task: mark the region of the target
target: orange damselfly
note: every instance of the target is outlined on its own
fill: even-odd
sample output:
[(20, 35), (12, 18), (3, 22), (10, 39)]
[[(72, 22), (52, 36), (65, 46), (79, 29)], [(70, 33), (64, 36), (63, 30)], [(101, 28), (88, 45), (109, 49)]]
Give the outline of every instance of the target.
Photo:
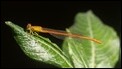
[(67, 36), (77, 38), (85, 39), (93, 41), (97, 43), (102, 43), (102, 42), (96, 39), (85, 36), (78, 34), (74, 34), (63, 31), (56, 30), (54, 29), (44, 28), (40, 26), (33, 26), (30, 24), (27, 25), (27, 30), (29, 30), (31, 32), (39, 32), (52, 34), (57, 35)]

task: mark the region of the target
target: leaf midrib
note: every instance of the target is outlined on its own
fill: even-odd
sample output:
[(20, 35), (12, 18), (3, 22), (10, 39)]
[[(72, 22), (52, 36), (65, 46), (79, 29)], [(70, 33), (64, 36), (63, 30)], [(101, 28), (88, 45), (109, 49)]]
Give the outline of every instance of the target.
[[(93, 68), (95, 68), (95, 44), (91, 41), (90, 40), (91, 45), (91, 49), (92, 47), (91, 51), (92, 55), (91, 53), (91, 63), (90, 67)], [(91, 20), (90, 17), (91, 16), (90, 13), (88, 14), (87, 15), (88, 27), (89, 27), (88, 30), (91, 38), (95, 37), (93, 35)], [(89, 15), (90, 15), (90, 16), (89, 17)]]

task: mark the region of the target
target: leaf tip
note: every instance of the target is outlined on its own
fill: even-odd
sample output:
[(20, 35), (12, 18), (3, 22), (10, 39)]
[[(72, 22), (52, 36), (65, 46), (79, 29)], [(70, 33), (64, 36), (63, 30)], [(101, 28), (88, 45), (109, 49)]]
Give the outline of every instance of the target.
[(7, 25), (12, 23), (10, 22), (12, 21), (5, 21), (5, 25), (6, 23)]
[(10, 21), (5, 21), (5, 23), (6, 25), (11, 26), (12, 24), (12, 22)]
[(94, 14), (92, 10), (89, 10), (88, 9), (87, 14), (91, 15), (89, 14)]

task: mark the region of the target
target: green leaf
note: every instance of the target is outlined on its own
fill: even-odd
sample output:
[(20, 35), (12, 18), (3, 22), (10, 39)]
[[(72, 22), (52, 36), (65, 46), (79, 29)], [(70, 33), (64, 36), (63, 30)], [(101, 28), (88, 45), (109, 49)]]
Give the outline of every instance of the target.
[(120, 42), (118, 37), (114, 29), (106, 25), (97, 17), (90, 11), (86, 12), (88, 13), (78, 13), (75, 18), (75, 23), (68, 29), (66, 30), (70, 33), (75, 33), (90, 37), (90, 38), (94, 38), (102, 41), (102, 44), (98, 44), (92, 41), (83, 39), (78, 39), (69, 37), (64, 40), (63, 45), (63, 51), (55, 44), (50, 41), (50, 40), (39, 35), (33, 35), (24, 31), (24, 29), (19, 26), (12, 23), (13, 22), (8, 21), (4, 22), (9, 26), (10, 26), (12, 30), (14, 33), (14, 37), (17, 42), (26, 55), (35, 60), (47, 63), (54, 65), (58, 67), (65, 68), (102, 68), (106, 67), (110, 68), (114, 67), (117, 61), (118, 61), (120, 50)]
[(94, 38), (102, 41), (102, 44), (98, 44), (92, 41), (83, 39), (77, 39), (69, 37), (64, 40), (63, 46), (63, 50), (67, 56), (72, 62), (75, 68), (102, 68), (106, 67), (110, 68), (114, 67), (117, 61), (118, 61), (120, 49), (120, 42), (118, 37), (117, 34), (114, 29), (106, 25), (96, 16), (90, 11), (86, 12), (88, 13), (78, 13), (75, 18), (75, 23), (70, 27), (68, 31), (72, 33), (76, 33), (91, 37), (92, 38)]
[(26, 55), (33, 59), (38, 60), (36, 61), (40, 61), (54, 65), (58, 67), (67, 68), (71, 68), (73, 67), (70, 62), (65, 56), (65, 55), (61, 49), (60, 51), (60, 49), (57, 45), (53, 43), (48, 39), (38, 35), (33, 35), (24, 31), (24, 29), (17, 25), (16, 25), (9, 21), (4, 22), (11, 28), (14, 34), (14, 37), (17, 42)]

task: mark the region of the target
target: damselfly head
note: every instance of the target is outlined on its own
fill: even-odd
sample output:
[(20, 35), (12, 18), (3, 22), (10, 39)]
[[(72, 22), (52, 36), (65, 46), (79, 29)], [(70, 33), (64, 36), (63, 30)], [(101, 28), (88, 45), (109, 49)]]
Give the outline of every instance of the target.
[(27, 30), (31, 30), (31, 24), (29, 23), (26, 28)]

